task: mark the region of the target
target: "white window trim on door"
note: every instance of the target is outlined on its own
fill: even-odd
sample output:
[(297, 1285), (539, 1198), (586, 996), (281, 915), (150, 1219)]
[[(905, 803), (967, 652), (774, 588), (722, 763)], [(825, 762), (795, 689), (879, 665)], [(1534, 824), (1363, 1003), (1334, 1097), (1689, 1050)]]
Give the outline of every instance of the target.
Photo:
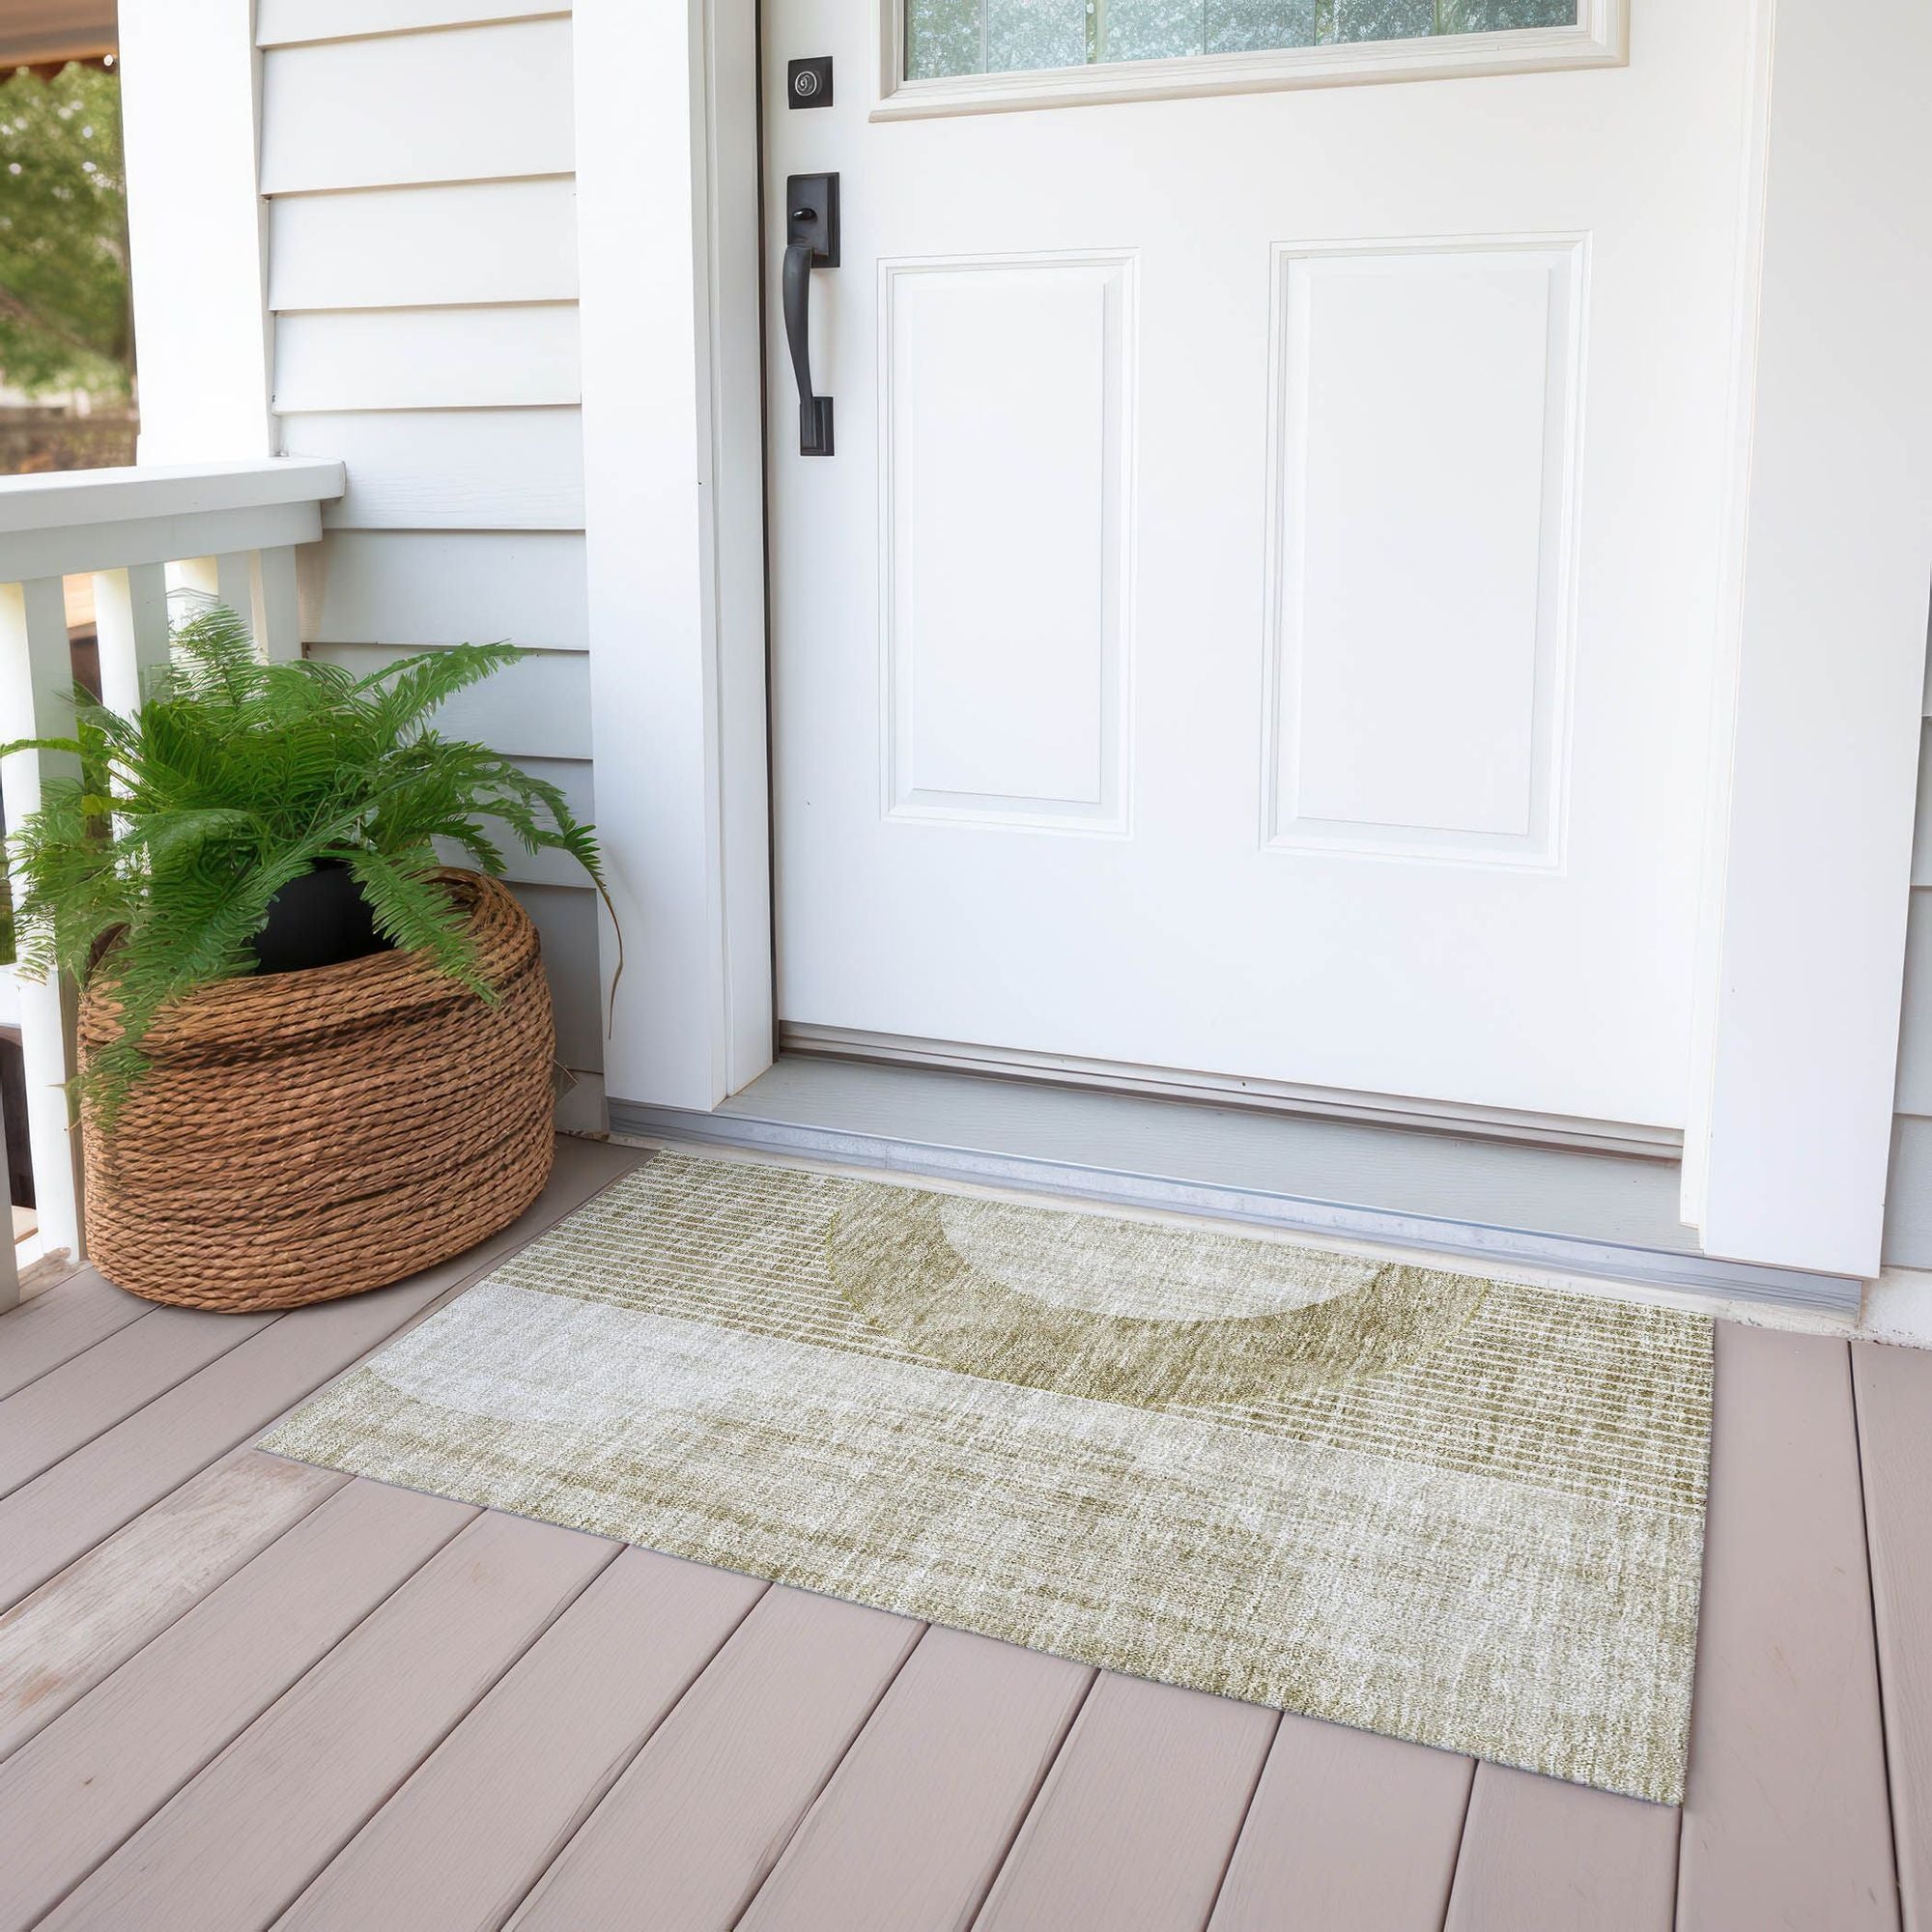
[[(1932, 311), (1932, 210), (1918, 189), (1932, 171), (1932, 127), (1917, 98), (1932, 60), (1932, 12), (1919, 0), (1876, 0), (1848, 34), (1837, 0), (1759, 0), (1763, 46), (1777, 43), (1776, 85), (1758, 87), (1764, 136), (1742, 188), (1762, 211), (1763, 257), (1741, 268), (1738, 631), (1719, 695), (1719, 764), (1709, 873), (1706, 1023), (1691, 1068), (1686, 1210), (1713, 1254), (1828, 1272), (1876, 1274), (1889, 1148), (1932, 547), (1932, 362), (1922, 355), (1922, 315)], [(607, 1089), (620, 1100), (709, 1110), (770, 1064), (772, 1006), (762, 614), (744, 590), (762, 582), (761, 447), (754, 412), (760, 354), (753, 0), (695, 0), (691, 9), (577, 0), (577, 69), (587, 92), (620, 71), (640, 96), (630, 114), (579, 117), (586, 480), (599, 824), (629, 952), (607, 1043)], [(1856, 385), (1828, 381), (1820, 345), (1859, 343)], [(1816, 191), (1825, 169), (1862, 187), (1857, 205)]]
[(871, 119), (878, 121), (1100, 102), (1158, 99), (1405, 80), (1623, 65), (1628, 61), (1629, 0), (1579, 0), (1577, 24), (1379, 42), (1368, 42), (910, 80), (905, 78), (904, 0), (873, 0), (874, 41), (878, 50)]

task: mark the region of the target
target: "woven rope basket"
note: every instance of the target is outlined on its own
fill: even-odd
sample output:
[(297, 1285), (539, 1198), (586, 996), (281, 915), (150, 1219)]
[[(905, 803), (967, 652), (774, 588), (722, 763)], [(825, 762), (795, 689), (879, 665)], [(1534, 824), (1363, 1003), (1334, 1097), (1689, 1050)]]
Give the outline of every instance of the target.
[[(499, 998), (488, 1005), (413, 955), (390, 951), (328, 967), (218, 982), (171, 1005), (148, 1036), (153, 1069), (131, 1089), (110, 1134), (83, 1125), (89, 1261), (122, 1288), (151, 1300), (231, 1312), (281, 1309), (373, 1290), (459, 1254), (515, 1219), (540, 1193), (552, 1169), (554, 1025), (535, 927), (506, 889), (478, 874), (451, 870), (442, 876), (469, 911), (479, 969)], [(91, 982), (80, 1004), (81, 1054), (111, 1037), (112, 977)]]

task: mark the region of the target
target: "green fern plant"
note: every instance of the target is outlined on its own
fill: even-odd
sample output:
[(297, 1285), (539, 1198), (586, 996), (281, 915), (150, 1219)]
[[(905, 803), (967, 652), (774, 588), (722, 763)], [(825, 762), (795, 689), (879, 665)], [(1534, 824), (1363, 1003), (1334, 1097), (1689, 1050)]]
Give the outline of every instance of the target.
[(156, 674), (135, 716), (127, 718), (76, 692), (74, 737), (25, 741), (0, 748), (0, 755), (29, 747), (77, 755), (80, 776), (48, 781), (40, 807), (9, 840), (15, 953), (23, 971), (85, 976), (110, 948), (119, 1035), (92, 1058), (81, 1091), (106, 1125), (149, 1065), (142, 1043), (162, 1007), (195, 988), (254, 971), (251, 938), (265, 926), (275, 893), (324, 861), (343, 863), (359, 885), (381, 934), (489, 1000), (459, 910), (440, 879), (436, 839), (452, 841), (483, 871), (500, 875), (506, 862), (484, 821), (499, 820), (526, 849), (567, 852), (603, 893), (600, 854), (591, 827), (579, 823), (560, 791), (478, 744), (441, 737), (428, 721), (446, 700), (524, 655), (509, 643), (454, 646), (412, 656), (365, 677), (316, 660), (265, 664), (236, 613), (217, 605), (176, 631), (170, 667)]

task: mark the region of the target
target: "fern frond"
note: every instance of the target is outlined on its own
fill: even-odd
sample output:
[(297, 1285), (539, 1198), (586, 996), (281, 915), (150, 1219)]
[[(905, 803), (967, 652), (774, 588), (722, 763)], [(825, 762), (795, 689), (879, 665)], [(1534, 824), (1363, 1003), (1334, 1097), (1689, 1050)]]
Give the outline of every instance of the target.
[(439, 970), (489, 1000), (496, 996), (475, 969), (474, 950), (463, 917), (446, 889), (434, 875), (437, 864), (433, 851), (408, 856), (418, 863), (399, 863), (373, 849), (365, 848), (344, 856), (373, 912), (379, 931), (400, 948), (426, 952)]
[(252, 943), (276, 892), (327, 857), (349, 865), (384, 934), (487, 998), (457, 909), (436, 878), (439, 843), (464, 851), (485, 871), (502, 871), (501, 832), (528, 850), (566, 852), (604, 892), (594, 829), (576, 820), (562, 791), (483, 746), (440, 736), (429, 722), (449, 698), (523, 657), (511, 644), (459, 645), (412, 654), (364, 677), (312, 659), (268, 665), (256, 655), (246, 623), (217, 605), (175, 632), (170, 662), (148, 678), (139, 710), (128, 717), (76, 693), (74, 733), (9, 745), (76, 756), (81, 776), (47, 781), (39, 809), (9, 839), (13, 939), (24, 970), (86, 975), (109, 934), (114, 946), (103, 965), (120, 1008), (120, 1035), (95, 1055), (87, 1086), (107, 1120), (145, 1067), (142, 1043), (158, 1011), (193, 987), (255, 970)]

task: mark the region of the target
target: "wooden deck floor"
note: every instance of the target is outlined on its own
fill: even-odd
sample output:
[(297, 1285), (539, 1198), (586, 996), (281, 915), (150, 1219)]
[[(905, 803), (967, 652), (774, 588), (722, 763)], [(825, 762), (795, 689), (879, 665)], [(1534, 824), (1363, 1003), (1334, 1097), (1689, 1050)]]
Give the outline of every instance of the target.
[(1137, 1681), (544, 1525), (277, 1461), (249, 1446), (270, 1421), (637, 1159), (625, 1150), (568, 1142), (545, 1201), (486, 1253), (386, 1292), (270, 1320), (150, 1309), (84, 1272), (0, 1320), (0, 1932), (32, 1925), (193, 1932), (273, 1925), (337, 1932), (755, 1928), (755, 1932), (1421, 1932), (1932, 1929), (1932, 1355), (1721, 1326), (1711, 1508), (1690, 1799), (1682, 1815), (1384, 1739)]

